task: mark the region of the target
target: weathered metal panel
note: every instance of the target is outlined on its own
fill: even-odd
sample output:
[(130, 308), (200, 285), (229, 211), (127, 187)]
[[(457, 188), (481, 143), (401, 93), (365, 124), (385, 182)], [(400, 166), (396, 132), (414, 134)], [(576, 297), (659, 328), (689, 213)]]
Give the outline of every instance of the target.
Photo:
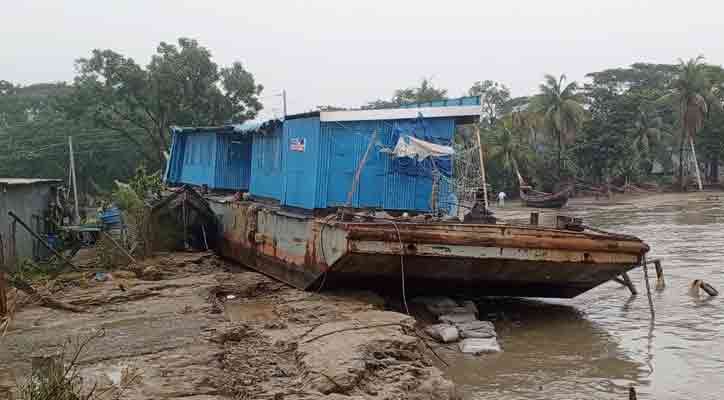
[(216, 134), (216, 148), (214, 182), (210, 187), (218, 189), (222, 189), (248, 191), (249, 187), (251, 172), (251, 159), (252, 139), (250, 135), (232, 134)]
[(282, 203), (284, 205), (308, 209), (315, 208), (316, 201), (318, 168), (320, 156), (320, 126), (319, 117), (311, 117), (288, 120), (284, 122), (283, 151), (283, 183), (284, 189)]
[(214, 168), (216, 157), (216, 134), (211, 132), (189, 134), (186, 136), (183, 151), (184, 155), (179, 177), (178, 182), (173, 183), (181, 183), (197, 185), (207, 185), (210, 187), (214, 187)]
[[(11, 232), (11, 224), (12, 218), (8, 215), (8, 211), (12, 211), (34, 230), (36, 226), (34, 216), (42, 218), (48, 207), (51, 197), (53, 182), (36, 182), (38, 183), (12, 185), (0, 184), (0, 233), (3, 237), (5, 255), (9, 255), (9, 240)], [(34, 238), (18, 224), (16, 231), (16, 254), (19, 260), (33, 257)]]
[(282, 196), (282, 158), (283, 154), (282, 143), (283, 132), (281, 126), (268, 133), (258, 134), (253, 135), (250, 187), (249, 192), (254, 196), (280, 200)]
[[(451, 143), (455, 127), (455, 120), (451, 118), (435, 118), (422, 121), (414, 120), (380, 121), (326, 122), (321, 123), (321, 140), (316, 209), (344, 205), (353, 182), (356, 170), (366, 151), (374, 132), (377, 132), (377, 143), (370, 154), (362, 170), (352, 201), (352, 206), (360, 208), (379, 208), (393, 210), (406, 210), (429, 211), (432, 186), (431, 171), (405, 169), (405, 164), (416, 164), (411, 160), (392, 159), (389, 154), (380, 151), (383, 147), (393, 149), (400, 134), (407, 134), (445, 144)], [(446, 199), (449, 197), (449, 185), (441, 185), (439, 196)]]

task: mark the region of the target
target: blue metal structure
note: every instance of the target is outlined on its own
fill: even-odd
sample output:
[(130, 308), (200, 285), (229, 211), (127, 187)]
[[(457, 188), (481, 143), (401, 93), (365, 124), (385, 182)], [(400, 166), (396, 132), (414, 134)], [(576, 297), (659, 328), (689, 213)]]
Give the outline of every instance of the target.
[(223, 126), (219, 127), (187, 128), (172, 127), (172, 142), (171, 157), (166, 168), (165, 181), (171, 184), (179, 184), (206, 185), (212, 189), (240, 190), (244, 191), (248, 190), (251, 171), (251, 151), (252, 139), (248, 132), (241, 131), (238, 126)]
[[(410, 159), (394, 158), (383, 149), (391, 150), (401, 135), (410, 135), (435, 143), (449, 145), (455, 132), (455, 118), (410, 119), (402, 120), (375, 120), (340, 122), (322, 122), (318, 115), (304, 115), (297, 118), (293, 116), (285, 121), (283, 128), (264, 134), (254, 134), (252, 150), (252, 166), (250, 194), (255, 197), (279, 200), (281, 205), (306, 209), (315, 209), (344, 206), (357, 168), (376, 130), (376, 142), (364, 166), (352, 200), (352, 207), (397, 210), (429, 211), (432, 188), (432, 167), (430, 160), (420, 163)], [(441, 181), (439, 197), (443, 209), (450, 192), (448, 185)], [(437, 159), (435, 163), (438, 170), (450, 175), (450, 160)]]
[(279, 125), (273, 128), (253, 135), (251, 162), (251, 174), (249, 191), (253, 196), (270, 199), (280, 200), (283, 193), (283, 179), (282, 168), (283, 154), (282, 143), (283, 127)]
[[(283, 206), (305, 209), (319, 209), (344, 206), (353, 183), (356, 170), (372, 139), (376, 133), (374, 146), (363, 168), (351, 203), (351, 207), (396, 210), (429, 211), (433, 182), (433, 168), (449, 178), (453, 164), (450, 158), (427, 159), (421, 162), (408, 158), (395, 158), (390, 153), (401, 136), (408, 135), (430, 142), (445, 145), (451, 145), (457, 124), (462, 118), (468, 121), (479, 113), (479, 97), (465, 98), (414, 104), (397, 109), (317, 112), (290, 116), (284, 121), (251, 122), (240, 125), (206, 128), (174, 128), (171, 157), (166, 172), (166, 182), (180, 184), (207, 185), (212, 189), (248, 190), (253, 197), (277, 200)], [(439, 208), (449, 208), (452, 192), (443, 178), (438, 187)]]

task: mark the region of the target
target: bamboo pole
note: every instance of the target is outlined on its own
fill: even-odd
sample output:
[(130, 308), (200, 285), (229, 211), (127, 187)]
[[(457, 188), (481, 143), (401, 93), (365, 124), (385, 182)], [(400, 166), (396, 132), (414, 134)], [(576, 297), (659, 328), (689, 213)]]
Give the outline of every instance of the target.
[(477, 139), (481, 169), (481, 183), (483, 188), (484, 200), (484, 206), (487, 211), (488, 208), (488, 196), (487, 189), (486, 176), (484, 162), (484, 156), (483, 152), (482, 141), (480, 137), (480, 128), (478, 123), (475, 127), (475, 135)]
[(8, 215), (10, 216), (18, 223), (29, 233), (45, 247), (53, 253), (59, 258), (64, 261), (64, 263), (68, 265), (74, 269), (78, 268), (73, 264), (65, 257), (59, 252), (49, 244), (40, 236), (35, 232), (23, 221), (16, 214), (11, 211), (8, 211)]
[(69, 136), (68, 138), (70, 158), (70, 167), (74, 198), (74, 224), (78, 225), (80, 222), (79, 210), (77, 189), (76, 172), (75, 167), (73, 145), (72, 140), (72, 136)]
[(350, 191), (348, 193), (347, 200), (345, 206), (347, 207), (351, 207), (353, 198), (355, 192), (360, 179), (362, 170), (370, 154), (376, 140), (377, 134), (376, 128), (373, 133), (367, 148), (364, 154), (362, 159), (358, 165), (355, 174)]

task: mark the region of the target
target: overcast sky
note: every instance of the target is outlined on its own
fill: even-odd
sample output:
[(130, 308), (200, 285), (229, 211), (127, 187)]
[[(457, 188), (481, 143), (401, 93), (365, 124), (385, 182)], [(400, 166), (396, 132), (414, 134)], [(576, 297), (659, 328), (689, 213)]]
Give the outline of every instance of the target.
[(432, 77), (436, 85), (447, 88), (451, 96), (462, 95), (475, 80), (490, 79), (506, 83), (516, 96), (534, 92), (544, 73), (565, 74), (580, 81), (587, 72), (643, 61), (665, 63), (702, 54), (712, 63), (724, 64), (724, 5), (721, 1), (551, 0), (446, 1), (358, 0), (280, 1), (270, 0), (204, 1), (158, 0), (3, 0), (0, 9), (0, 78), (22, 84), (73, 79), (75, 58), (88, 55), (93, 48), (109, 48), (129, 56), (145, 66), (159, 41), (174, 41), (179, 37), (192, 37), (211, 50), (217, 63), (225, 66), (238, 59), (265, 87), (263, 100), (267, 109), (264, 117), (280, 111), (280, 98), (273, 95), (286, 88), (290, 113), (306, 111), (317, 105), (357, 106), (378, 98), (389, 98), (395, 89), (414, 85), (423, 77)]

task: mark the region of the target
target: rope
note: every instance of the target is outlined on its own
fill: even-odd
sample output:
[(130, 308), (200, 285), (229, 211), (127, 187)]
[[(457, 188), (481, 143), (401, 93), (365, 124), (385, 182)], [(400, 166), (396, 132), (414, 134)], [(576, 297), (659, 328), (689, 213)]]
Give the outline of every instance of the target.
[(383, 219), (383, 221), (391, 223), (395, 229), (397, 234), (398, 239), (400, 246), (400, 253), (401, 275), (401, 285), (403, 305), (404, 305), (406, 314), (410, 315), (410, 313), (407, 302), (406, 297), (405, 271), (404, 266), (404, 246), (401, 240), (401, 234), (396, 222), (392, 220)]

